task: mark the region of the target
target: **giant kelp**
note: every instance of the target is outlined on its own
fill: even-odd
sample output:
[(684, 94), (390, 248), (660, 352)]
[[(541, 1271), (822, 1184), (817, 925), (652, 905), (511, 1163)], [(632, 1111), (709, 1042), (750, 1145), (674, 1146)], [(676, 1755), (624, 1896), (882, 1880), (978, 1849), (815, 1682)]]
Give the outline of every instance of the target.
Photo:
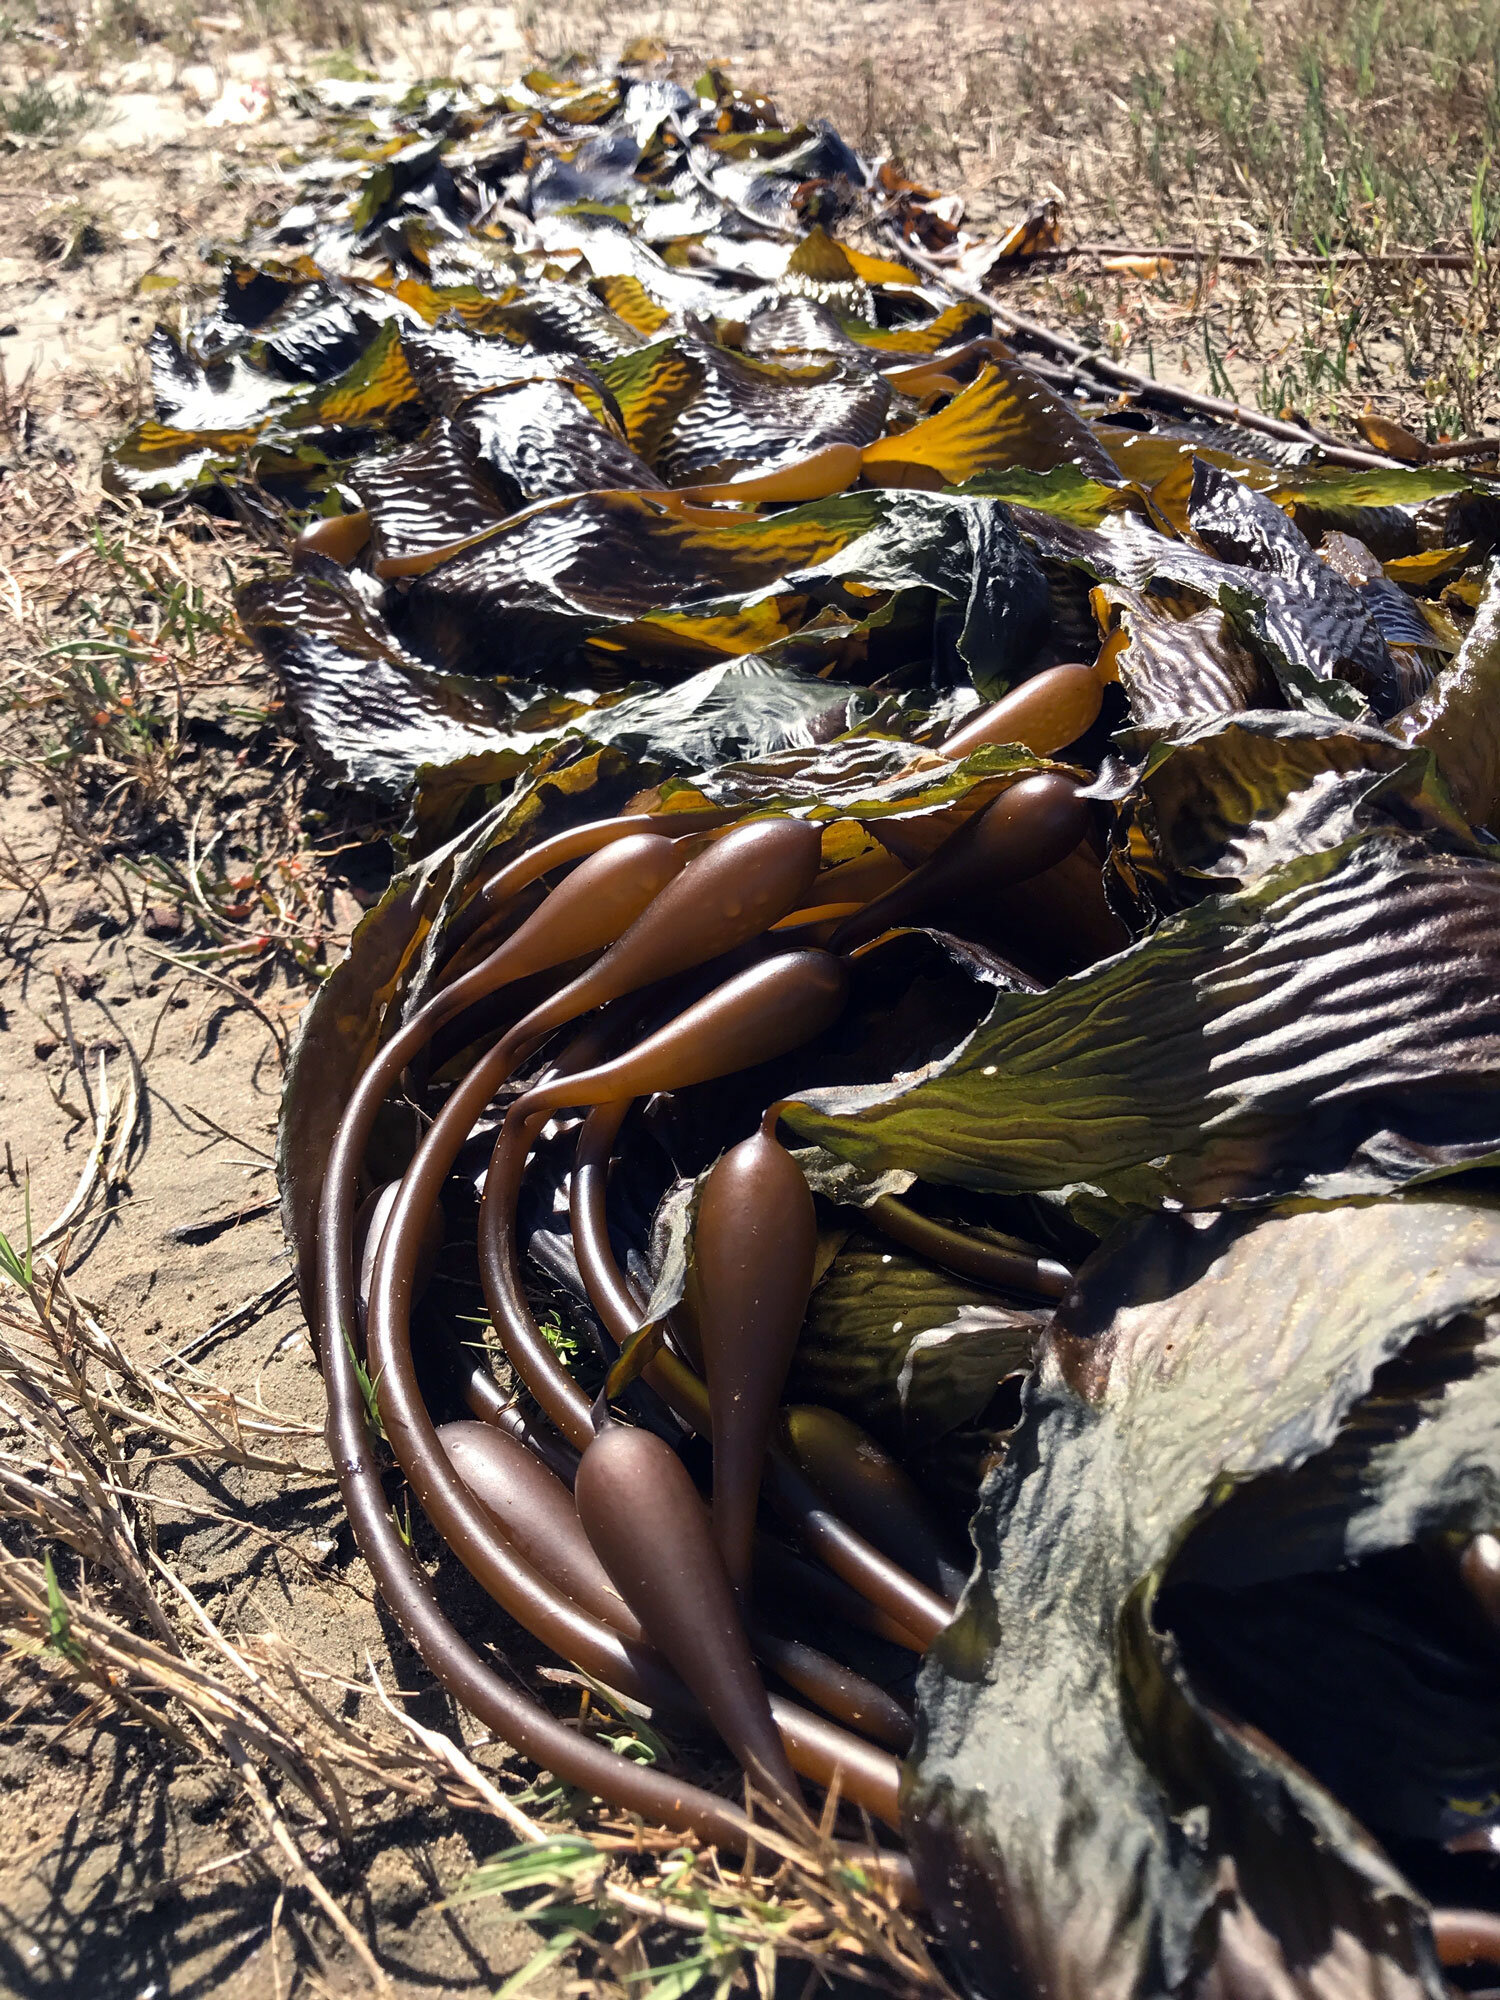
[[(1494, 1952), (1500, 1920), (1430, 1906), (1496, 1898), (1481, 1863), (1500, 1823), (1495, 1165), (1500, 1164), (1499, 488), (1462, 473), (1360, 462), (1059, 365), (940, 277), (954, 206), (709, 71), (692, 86), (630, 66), (605, 76), (537, 71), (497, 94), (446, 86), (349, 120), (345, 166), (226, 258), (217, 308), (152, 348), (157, 404), (106, 465), (117, 492), (242, 514), (285, 555), (239, 602), (313, 752), (334, 779), (406, 808), (405, 865), (310, 1009), (285, 1093), (281, 1182), (349, 1513), (383, 1594), (437, 1677), (492, 1730), (585, 1792), (743, 1850), (751, 1819), (684, 1769), (726, 1748), (787, 1824), (811, 1784), (841, 1792), (848, 1861), (927, 1901), (963, 1978), (984, 1995), (1434, 1995), (1446, 1963)], [(509, 1617), (659, 1726), (677, 1761), (647, 1769), (560, 1722), (452, 1623), (388, 1501), (392, 1458), (425, 1520)], [(1051, 227), (1042, 210), (993, 254), (1025, 254)]]

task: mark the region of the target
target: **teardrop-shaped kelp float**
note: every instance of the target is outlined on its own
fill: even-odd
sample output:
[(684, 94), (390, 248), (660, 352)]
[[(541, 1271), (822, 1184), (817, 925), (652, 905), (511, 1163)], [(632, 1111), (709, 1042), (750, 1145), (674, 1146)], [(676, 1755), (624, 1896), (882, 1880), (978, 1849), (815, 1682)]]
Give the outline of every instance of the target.
[(628, 1637), (641, 1637), (640, 1623), (615, 1588), (583, 1529), (571, 1491), (524, 1444), (488, 1423), (457, 1421), (438, 1426), (437, 1434), (455, 1470), (527, 1560), (588, 1611)]
[(724, 1154), (708, 1176), (700, 1196), (694, 1242), (698, 1297), (698, 1328), (711, 1407), (713, 1455), (713, 1531), (730, 1577), (743, 1592), (751, 1576), (756, 1511), (767, 1442), (812, 1287), (818, 1228), (812, 1198), (800, 1168), (774, 1139), (759, 1131)]
[(754, 1663), (732, 1585), (722, 1563), (701, 1498), (676, 1453), (652, 1433), (610, 1423), (582, 1455), (575, 1487), (576, 1506), (588, 1538), (622, 1597), (637, 1614), (645, 1631), (679, 1672), (756, 1787), (784, 1805), (800, 1805), (800, 1793), (775, 1726), (766, 1692)]

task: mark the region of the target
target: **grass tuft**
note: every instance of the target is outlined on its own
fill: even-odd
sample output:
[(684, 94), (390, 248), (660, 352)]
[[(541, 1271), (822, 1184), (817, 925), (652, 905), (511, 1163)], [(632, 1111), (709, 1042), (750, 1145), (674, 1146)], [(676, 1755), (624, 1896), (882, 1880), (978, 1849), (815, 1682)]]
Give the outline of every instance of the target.
[(71, 134), (96, 114), (99, 100), (83, 91), (54, 90), (45, 82), (31, 81), (11, 97), (0, 96), (0, 130), (17, 138), (59, 140)]

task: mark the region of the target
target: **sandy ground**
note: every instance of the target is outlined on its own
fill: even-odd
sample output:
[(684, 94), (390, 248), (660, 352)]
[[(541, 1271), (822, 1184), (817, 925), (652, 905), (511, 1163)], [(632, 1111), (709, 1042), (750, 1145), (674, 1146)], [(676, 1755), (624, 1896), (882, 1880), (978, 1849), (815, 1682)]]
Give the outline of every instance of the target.
[[(38, 1228), (64, 1206), (92, 1141), (66, 1030), (118, 1093), (134, 1051), (147, 1081), (142, 1129), (126, 1190), (74, 1237), (69, 1267), (82, 1297), (139, 1362), (154, 1364), (247, 1304), (251, 1308), (197, 1357), (214, 1380), (307, 1423), (305, 1478), (165, 1469), (157, 1488), (227, 1518), (210, 1526), (163, 1507), (159, 1549), (230, 1636), (280, 1632), (333, 1671), (362, 1679), (372, 1658), (388, 1687), (420, 1690), (413, 1713), (450, 1730), (456, 1721), (379, 1607), (352, 1547), (321, 1445), (322, 1390), (288, 1274), (270, 1162), (280, 1090), (278, 1052), (261, 1018), (206, 981), (167, 967), (154, 952), (207, 942), (187, 927), (152, 939), (140, 881), (98, 871), (60, 822), (57, 797), (34, 771), (10, 768), (0, 780), (0, 1126), (8, 1178), (0, 1178), (0, 1227), (20, 1241), (25, 1181)], [(23, 592), (60, 555), (52, 509), (64, 475), (87, 497), (102, 445), (141, 405), (140, 345), (158, 316), (192, 311), (213, 283), (198, 258), (205, 241), (237, 235), (257, 202), (289, 198), (280, 162), (322, 129), (293, 108), (247, 127), (215, 127), (206, 117), (232, 77), (290, 76), (301, 53), (247, 49), (211, 69), (152, 54), (105, 74), (99, 113), (60, 146), (27, 145), (0, 161), (0, 345), (10, 425), (0, 449), (5, 571)], [(153, 2000), (367, 1991), (366, 1977), (297, 1892), (281, 1900), (282, 1876), (235, 1784), (75, 1701), (52, 1710), (33, 1702), (0, 1727), (0, 1993), (60, 2000)], [(446, 1912), (442, 1897), (509, 1838), (494, 1822), (385, 1801), (375, 1806), (350, 1855), (309, 1855), (405, 1994), (486, 1995), (533, 1952), (538, 1939), (493, 1906)], [(302, 753), (264, 714), (275, 693), (245, 650), (233, 662), (244, 678), (189, 699), (179, 791), (247, 854), (286, 839), (281, 794)], [(322, 870), (314, 899), (326, 918), (327, 958), (389, 871), (389, 850), (354, 827), (352, 851)], [(497, 9), (482, 30), (497, 78), (527, 57), (513, 14)], [(276, 976), (257, 993), (259, 1007), (290, 1030), (309, 995), (307, 983)], [(6, 682), (36, 634), (8, 620)], [(461, 43), (443, 39), (407, 73), (450, 67)], [(465, 1603), (461, 1572), (443, 1583)]]

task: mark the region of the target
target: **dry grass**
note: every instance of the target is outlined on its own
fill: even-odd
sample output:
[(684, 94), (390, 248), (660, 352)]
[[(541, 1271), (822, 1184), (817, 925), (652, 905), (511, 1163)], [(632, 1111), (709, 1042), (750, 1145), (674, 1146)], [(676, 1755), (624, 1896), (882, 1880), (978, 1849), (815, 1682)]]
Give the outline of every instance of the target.
[(544, 1787), (542, 1817), (521, 1802), (538, 1797), (493, 1744), (468, 1748), (416, 1721), (382, 1686), (372, 1663), (365, 1684), (338, 1677), (271, 1632), (250, 1643), (231, 1641), (157, 1547), (161, 1511), (207, 1511), (159, 1489), (157, 1473), (173, 1460), (331, 1483), (318, 1430), (252, 1399), (226, 1392), (194, 1368), (149, 1371), (137, 1366), (72, 1289), (58, 1261), (0, 1242), (0, 1635), (0, 1689), (14, 1729), (33, 1712), (111, 1715), (235, 1780), (258, 1836), (239, 1856), (269, 1862), (302, 1903), (326, 1922), (377, 1992), (392, 1984), (368, 1940), (324, 1882), (314, 1858), (322, 1847), (348, 1854), (374, 1802), (396, 1799), (486, 1815), (515, 1838), (511, 1849), (465, 1884), (460, 1899), (526, 1895), (525, 1919), (551, 1932), (531, 1971), (581, 1947), (594, 1982), (627, 1990), (644, 1982), (682, 1993), (704, 1976), (724, 1990), (752, 1975), (769, 2000), (779, 1957), (905, 1994), (947, 1994), (916, 1926), (880, 1892), (837, 1861), (827, 1829), (814, 1840), (768, 1825), (754, 1872), (728, 1872), (713, 1852), (629, 1823), (564, 1813)]
[[(1089, 257), (1024, 282), (1018, 302), (1154, 373), (1185, 375), (1217, 393), (1345, 424), (1368, 403), (1433, 438), (1476, 431), (1499, 414), (1493, 383), (1500, 333), (1495, 257), (1500, 243), (1500, 189), (1493, 162), (1500, 131), (1500, 7), (1495, 0), (1317, 0), (1252, 7), (1241, 0), (1167, 8), (1136, 0), (1106, 8), (985, 10), (950, 34), (925, 38), (913, 65), (869, 51), (840, 79), (831, 67), (798, 97), (838, 103), (847, 136), (965, 194), (973, 219), (995, 228), (1041, 196), (1061, 202), (1067, 241), (1137, 248), (1188, 243), (1207, 253), (1205, 261), (1111, 278)], [(1442, 271), (1386, 260), (1404, 250), (1457, 252), (1464, 267)], [(1279, 258), (1367, 252), (1372, 260), (1292, 269)], [(1255, 254), (1260, 268), (1232, 269), (1214, 260), (1214, 250)]]
[[(357, 806), (327, 797), (308, 773), (299, 745), (284, 729), (275, 682), (240, 634), (230, 594), (265, 558), (236, 525), (206, 516), (170, 516), (107, 496), (75, 468), (38, 453), (5, 482), (6, 510), (0, 533), (0, 709), (9, 719), (0, 773), (27, 773), (56, 813), (57, 852), (88, 869), (127, 927), (139, 923), (164, 945), (140, 947), (207, 978), (234, 974), (242, 991), (263, 992), (270, 979), (304, 984), (322, 977), (347, 932), (350, 910), (335, 920), (328, 874), (340, 855), (374, 848), (378, 885), (386, 828)], [(27, 867), (0, 837), (0, 879), (32, 895), (28, 915), (46, 929), (45, 868)], [(21, 428), (13, 398), (0, 408), (0, 432)], [(221, 802), (231, 786), (241, 803), (227, 814)]]

